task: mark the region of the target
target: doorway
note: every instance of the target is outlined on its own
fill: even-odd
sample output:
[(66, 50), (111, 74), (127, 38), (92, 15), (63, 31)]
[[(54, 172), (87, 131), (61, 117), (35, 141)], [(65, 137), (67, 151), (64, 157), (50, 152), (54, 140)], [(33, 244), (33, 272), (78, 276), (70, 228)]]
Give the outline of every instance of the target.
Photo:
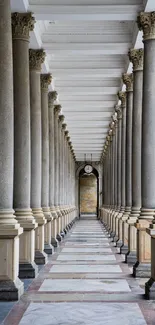
[(79, 176), (79, 217), (88, 215), (90, 216), (94, 216), (94, 215), (98, 216), (98, 173), (95, 169), (91, 174), (86, 174), (84, 170), (85, 169), (82, 169)]

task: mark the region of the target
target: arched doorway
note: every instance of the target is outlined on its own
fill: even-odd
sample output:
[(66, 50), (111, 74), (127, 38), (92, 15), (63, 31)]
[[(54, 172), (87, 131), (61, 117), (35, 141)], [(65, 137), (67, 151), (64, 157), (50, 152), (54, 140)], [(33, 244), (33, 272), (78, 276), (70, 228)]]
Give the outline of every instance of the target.
[(98, 172), (94, 167), (92, 173), (90, 174), (85, 173), (84, 168), (80, 171), (79, 176), (79, 217), (88, 215), (91, 216), (91, 215), (94, 216), (94, 215), (98, 216), (99, 204), (99, 177)]

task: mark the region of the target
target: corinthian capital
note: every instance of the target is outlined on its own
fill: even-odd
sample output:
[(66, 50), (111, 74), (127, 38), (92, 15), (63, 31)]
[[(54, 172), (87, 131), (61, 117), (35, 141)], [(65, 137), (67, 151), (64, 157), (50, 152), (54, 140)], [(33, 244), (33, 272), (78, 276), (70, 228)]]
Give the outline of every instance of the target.
[(51, 74), (41, 74), (41, 89), (47, 91), (48, 91), (48, 87), (50, 84), (52, 80), (52, 78)]
[(65, 123), (63, 123), (62, 126), (63, 131), (65, 132), (67, 128), (67, 124)]
[(17, 12), (12, 14), (12, 33), (13, 39), (24, 39), (28, 41), (29, 39), (29, 35), (30, 31), (33, 31), (35, 22), (34, 16), (33, 18), (32, 13), (17, 13)]
[(126, 92), (121, 91), (120, 90), (117, 94), (118, 97), (121, 102), (121, 107), (122, 105), (121, 109), (122, 108), (126, 105)]
[(57, 99), (58, 93), (56, 91), (52, 91), (48, 93), (48, 95), (49, 105), (52, 106), (54, 105), (54, 101)]
[(138, 15), (137, 20), (137, 22), (139, 29), (143, 31), (143, 37), (144, 41), (150, 39), (155, 39), (155, 11), (153, 12), (142, 12)]
[(54, 108), (54, 113), (57, 117), (61, 111), (61, 105), (57, 104), (59, 105), (55, 105)]
[(33, 70), (41, 70), (41, 66), (44, 62), (46, 55), (45, 51), (42, 49), (37, 50), (31, 49), (29, 49), (29, 61), (30, 69)]
[(126, 85), (126, 91), (128, 92), (133, 91), (133, 74), (130, 74), (124, 73), (122, 76), (123, 83)]
[(143, 63), (144, 51), (141, 47), (140, 49), (130, 49), (128, 53), (129, 59), (132, 62), (133, 66), (133, 71), (143, 70)]
[(64, 122), (65, 118), (65, 116), (63, 115), (59, 115), (59, 121), (62, 128), (62, 123)]
[(121, 107), (117, 105), (116, 107), (115, 105), (115, 110), (117, 114), (117, 118), (118, 120), (122, 119), (122, 111)]
[(69, 133), (69, 131), (67, 129), (65, 132), (66, 139), (68, 137)]

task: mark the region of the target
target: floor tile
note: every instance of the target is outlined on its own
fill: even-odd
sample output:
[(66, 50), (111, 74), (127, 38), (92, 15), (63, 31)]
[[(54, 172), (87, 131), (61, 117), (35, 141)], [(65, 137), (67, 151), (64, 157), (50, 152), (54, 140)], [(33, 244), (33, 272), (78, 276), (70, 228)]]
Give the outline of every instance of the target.
[(54, 272), (61, 273), (98, 273), (121, 273), (122, 271), (120, 267), (121, 266), (115, 265), (78, 265), (64, 265), (60, 264), (62, 265), (53, 265), (53, 266), (50, 270), (51, 273), (56, 273)]
[(62, 253), (91, 253), (89, 254), (94, 253), (108, 253), (112, 252), (111, 248), (105, 248), (107, 247), (101, 248), (103, 247), (95, 248), (97, 247), (93, 248), (95, 247), (89, 248), (82, 248), (78, 247), (80, 248), (63, 248), (61, 252)]
[(115, 261), (116, 259), (114, 255), (82, 255), (78, 254), (74, 255), (70, 255), (60, 254), (57, 259), (59, 261), (68, 261), (72, 260), (76, 261), (80, 260), (83, 261), (81, 260), (89, 261), (93, 260), (100, 261)]
[(105, 325), (146, 325), (144, 318), (138, 304), (126, 303), (67, 303), (31, 303), (24, 315), (20, 325), (28, 325), (29, 323), (33, 323), (33, 325)]
[(64, 291), (69, 292), (69, 291), (76, 292), (91, 292), (96, 291), (100, 292), (104, 291), (109, 292), (129, 292), (131, 291), (128, 284), (126, 280), (118, 280), (110, 279), (100, 280), (96, 279), (92, 280), (84, 279), (46, 279), (48, 280), (44, 280), (44, 281), (39, 290), (39, 291), (56, 292), (60, 292)]

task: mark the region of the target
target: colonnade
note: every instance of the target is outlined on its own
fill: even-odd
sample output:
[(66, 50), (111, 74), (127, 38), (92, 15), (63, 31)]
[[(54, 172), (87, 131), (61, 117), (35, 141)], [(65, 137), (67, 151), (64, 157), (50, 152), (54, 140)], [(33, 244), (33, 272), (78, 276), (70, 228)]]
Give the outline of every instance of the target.
[(31, 278), (36, 276), (39, 264), (46, 264), (48, 254), (52, 254), (54, 248), (72, 225), (76, 216), (75, 199), (75, 157), (71, 142), (61, 110), (61, 106), (55, 103), (57, 96), (56, 91), (48, 91), (52, 78), (50, 74), (41, 74), (41, 68), (46, 55), (43, 49), (29, 49), (29, 41), (30, 33), (34, 28), (35, 20), (31, 13), (13, 13), (11, 16), (10, 0), (0, 2), (0, 80), (0, 191), (0, 256), (1, 260), (0, 269), (0, 299), (12, 300), (17, 299), (24, 292), (23, 283), (20, 278)]
[(154, 109), (155, 103), (155, 12), (141, 12), (137, 19), (139, 29), (143, 31), (143, 35), (144, 49), (130, 49), (128, 54), (133, 66), (133, 74), (123, 74), (122, 78), (123, 82), (126, 86), (126, 91), (117, 93), (120, 101), (120, 105), (116, 106), (109, 129), (102, 157), (104, 184), (104, 200), (100, 215), (101, 219), (107, 227), (113, 240), (120, 249), (120, 252), (125, 254), (126, 262), (133, 266), (133, 276), (138, 277), (151, 278), (145, 285), (145, 293), (148, 298), (155, 298), (155, 229), (154, 227), (155, 205), (155, 113)]

